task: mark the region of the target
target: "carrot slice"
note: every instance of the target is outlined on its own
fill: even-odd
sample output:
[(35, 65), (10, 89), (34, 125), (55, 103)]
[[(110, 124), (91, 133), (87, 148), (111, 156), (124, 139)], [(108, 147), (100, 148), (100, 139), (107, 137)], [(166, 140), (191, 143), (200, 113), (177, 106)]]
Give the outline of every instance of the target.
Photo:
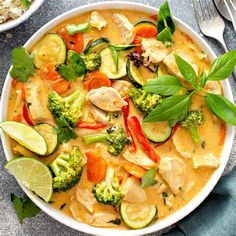
[(21, 91), (21, 97), (23, 101), (26, 101), (26, 93), (24, 83), (21, 83), (20, 87)]
[(123, 168), (130, 174), (138, 178), (142, 178), (143, 176), (146, 172), (146, 170), (141, 167), (135, 165), (127, 161), (123, 161), (122, 164)]
[[(134, 39), (133, 44), (141, 44), (142, 42), (142, 37), (138, 36), (137, 35)], [(137, 46), (135, 49), (135, 51), (139, 52), (141, 55), (143, 51), (142, 48), (142, 46), (140, 45), (141, 46)]]
[(94, 183), (95, 183), (99, 182), (105, 178), (107, 167), (107, 162), (100, 156), (96, 153), (91, 151), (87, 152), (85, 154), (87, 158), (87, 176), (88, 180)]
[(83, 35), (82, 33), (78, 33), (72, 36), (68, 34), (66, 27), (61, 27), (57, 32), (64, 40), (68, 49), (74, 51), (78, 53), (81, 53), (83, 50)]
[(56, 70), (56, 68), (55, 63), (49, 63), (40, 68), (40, 78), (46, 80), (50, 81), (54, 81), (60, 79), (62, 79), (60, 75)]
[(139, 25), (141, 26), (136, 26), (136, 36), (140, 36), (146, 38), (152, 38), (157, 36), (158, 32), (156, 26), (152, 25)]
[(89, 92), (92, 88), (93, 89), (99, 88), (104, 86), (109, 87), (111, 86), (111, 82), (107, 75), (106, 74), (101, 72), (97, 70), (86, 74), (84, 86)]
[(18, 82), (16, 78), (15, 80), (13, 77), (12, 82), (13, 89), (14, 88), (16, 88)]
[(69, 88), (70, 87), (70, 83), (68, 81), (62, 80), (58, 80), (58, 81), (52, 84), (52, 89), (59, 94), (66, 92)]

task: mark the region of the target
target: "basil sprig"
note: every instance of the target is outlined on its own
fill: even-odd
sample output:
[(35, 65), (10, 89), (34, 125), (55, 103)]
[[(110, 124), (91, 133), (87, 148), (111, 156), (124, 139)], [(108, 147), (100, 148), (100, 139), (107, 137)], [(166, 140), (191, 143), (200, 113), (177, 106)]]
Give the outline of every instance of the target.
[(118, 53), (116, 49), (113, 45), (109, 45), (108, 47), (110, 48), (112, 55), (116, 68), (116, 72), (118, 72), (118, 66), (119, 62)]
[(177, 78), (170, 76), (161, 76), (154, 80), (149, 81), (144, 85), (144, 89), (150, 92), (159, 94), (170, 97), (163, 99), (163, 102), (147, 115), (143, 122), (169, 121), (172, 126), (179, 121), (183, 120), (188, 115), (192, 95), (196, 92), (199, 96), (203, 96), (207, 106), (211, 112), (227, 123), (236, 126), (236, 106), (226, 98), (223, 96), (205, 92), (202, 90), (208, 81), (213, 80), (224, 80), (231, 74), (236, 64), (236, 49), (226, 53), (215, 59), (208, 74), (204, 71), (200, 74), (199, 83), (196, 73), (190, 64), (178, 55), (175, 55), (175, 60), (180, 72), (185, 80), (191, 83), (194, 89), (189, 95), (184, 95), (172, 96), (183, 87), (181, 83), (177, 82)]
[(176, 77), (168, 75), (162, 75), (164, 76), (160, 76), (156, 79), (150, 80), (142, 87), (147, 91), (153, 93), (157, 93), (163, 96), (168, 96), (176, 94), (179, 91), (184, 88)]
[(157, 27), (159, 32), (157, 38), (160, 42), (161, 41), (167, 45), (165, 46), (170, 46), (172, 41), (172, 36), (175, 31), (175, 24), (171, 14), (168, 2), (164, 2), (160, 7), (158, 17)]

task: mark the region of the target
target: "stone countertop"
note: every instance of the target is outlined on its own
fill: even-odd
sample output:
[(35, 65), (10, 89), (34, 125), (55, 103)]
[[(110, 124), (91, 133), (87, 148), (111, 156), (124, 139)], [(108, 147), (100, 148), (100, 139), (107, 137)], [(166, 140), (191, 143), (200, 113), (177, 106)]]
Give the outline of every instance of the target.
[[(1, 144), (0, 146), (0, 198), (0, 235), (9, 236), (22, 236), (29, 235), (38, 236), (55, 235), (60, 236), (64, 235), (68, 236), (73, 235), (86, 235), (61, 224), (42, 212), (36, 217), (26, 219), (22, 225), (18, 221), (17, 217), (10, 201), (10, 193), (14, 193), (21, 196), (23, 193), (13, 176), (9, 175), (4, 169), (3, 165), (6, 162)], [(10, 53), (13, 48), (21, 46), (27, 41), (29, 37), (50, 20), (62, 13), (79, 6), (99, 1), (66, 0), (45, 0), (45, 2), (37, 12), (23, 24), (13, 29), (6, 32), (0, 33), (0, 85), (1, 91), (8, 70), (10, 65)], [(199, 33), (199, 30), (194, 15), (191, 0), (169, 0), (172, 13), (177, 17), (186, 23)], [(229, 48), (231, 49), (236, 48), (235, 34), (231, 22), (226, 21), (225, 39)], [(235, 155), (236, 147), (236, 143), (234, 140), (234, 146), (227, 166), (225, 172), (230, 171), (236, 164)], [(218, 55), (224, 51), (217, 41), (204, 37), (209, 44)], [(163, 0), (139, 0), (138, 2), (147, 4), (155, 7), (159, 7)], [(230, 82), (233, 90), (233, 94), (236, 94), (236, 86), (235, 82), (231, 77)], [(160, 235), (158, 232), (151, 235)]]

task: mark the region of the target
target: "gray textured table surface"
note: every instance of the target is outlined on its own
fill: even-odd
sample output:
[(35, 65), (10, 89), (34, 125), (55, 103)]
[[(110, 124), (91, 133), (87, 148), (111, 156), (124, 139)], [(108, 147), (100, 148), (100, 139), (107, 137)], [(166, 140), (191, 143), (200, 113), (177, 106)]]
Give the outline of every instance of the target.
[[(7, 236), (40, 235), (44, 236), (49, 235), (51, 236), (56, 235), (86, 235), (73, 230), (59, 223), (44, 213), (42, 211), (37, 217), (26, 219), (23, 225), (19, 224), (17, 217), (10, 203), (10, 193), (22, 194), (22, 191), (16, 182), (15, 179), (6, 172), (3, 167), (5, 160), (4, 154), (1, 145), (0, 148), (0, 217), (0, 236)], [(0, 88), (2, 88), (10, 63), (10, 51), (15, 47), (21, 46), (26, 42), (28, 38), (47, 22), (60, 14), (75, 7), (95, 2), (97, 1), (69, 0), (45, 0), (45, 2), (38, 12), (23, 24), (9, 31), (0, 34)], [(181, 19), (198, 32), (199, 32), (194, 16), (191, 0), (170, 0), (170, 4), (172, 12), (175, 16)], [(233, 31), (232, 25), (227, 21), (226, 23), (225, 39), (230, 49), (236, 48), (235, 34)], [(231, 170), (236, 164), (235, 156), (236, 148), (235, 141), (231, 156), (225, 171), (227, 172)], [(223, 53), (223, 51), (219, 44), (214, 40), (206, 39), (210, 45), (217, 54)], [(157, 0), (153, 1), (149, 0), (138, 1), (152, 6), (157, 7), (161, 4), (162, 0)], [(234, 93), (236, 96), (236, 85), (231, 77), (230, 82)], [(151, 235), (159, 235), (158, 233)]]

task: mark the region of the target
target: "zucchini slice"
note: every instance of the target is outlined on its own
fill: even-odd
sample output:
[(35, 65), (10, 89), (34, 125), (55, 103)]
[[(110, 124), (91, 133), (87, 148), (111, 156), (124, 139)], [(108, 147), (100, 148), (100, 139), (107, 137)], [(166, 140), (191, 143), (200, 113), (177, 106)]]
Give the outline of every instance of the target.
[(56, 150), (57, 144), (58, 142), (56, 133), (54, 133), (54, 127), (48, 124), (44, 123), (43, 123), (35, 126), (34, 129), (42, 135), (45, 140), (45, 141), (47, 145), (47, 151), (45, 155), (46, 156), (50, 155), (51, 154)]
[(132, 204), (125, 201), (122, 201), (120, 205), (120, 214), (123, 221), (127, 226), (133, 229), (140, 229), (145, 227), (155, 220), (157, 213), (157, 206), (154, 205), (150, 206), (145, 206), (138, 204)]
[(33, 48), (34, 59), (34, 63), (35, 67), (40, 68), (44, 65), (45, 65), (51, 62), (58, 64), (60, 64), (65, 63), (67, 54), (67, 51), (65, 43), (62, 37), (55, 33), (47, 33)]
[(101, 65), (99, 70), (104, 73), (111, 79), (119, 79), (127, 75), (126, 68), (127, 59), (125, 56), (118, 52), (118, 71), (116, 71), (116, 66), (113, 58), (111, 49), (108, 46), (100, 51), (101, 59)]
[(163, 121), (161, 122), (142, 122), (142, 129), (146, 137), (150, 140), (154, 142), (163, 142), (168, 139), (172, 132), (172, 129), (167, 121)]
[(92, 53), (93, 52), (97, 52), (101, 50), (102, 49), (107, 46), (108, 42), (109, 43), (111, 42), (106, 38), (99, 38), (97, 39), (87, 46), (88, 47), (84, 50), (84, 54)]
[(141, 26), (148, 25), (155, 26), (156, 28), (156, 24), (155, 23), (151, 21), (143, 20), (144, 21), (140, 21), (136, 23), (135, 23), (134, 27), (135, 25), (135, 29), (136, 29)]
[(137, 87), (141, 87), (150, 79), (152, 79), (156, 77), (155, 73), (150, 72), (146, 67), (142, 66), (139, 67), (139, 68), (134, 65), (134, 62), (128, 59), (127, 61), (126, 68), (127, 72), (127, 76), (130, 81), (133, 85)]

